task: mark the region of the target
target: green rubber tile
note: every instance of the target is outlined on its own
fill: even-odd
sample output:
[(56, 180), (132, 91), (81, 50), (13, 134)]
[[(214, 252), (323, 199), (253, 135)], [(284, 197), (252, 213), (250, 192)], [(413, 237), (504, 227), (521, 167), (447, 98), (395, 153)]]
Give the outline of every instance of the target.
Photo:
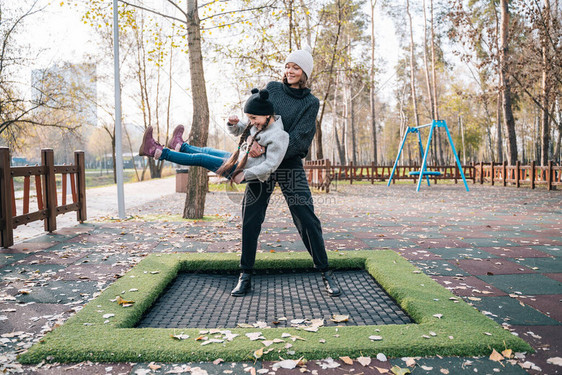
[[(356, 237), (353, 232), (334, 232), (332, 233), (324, 233), (322, 237), (326, 240), (330, 239), (331, 240), (353, 239), (356, 238)], [(370, 238), (375, 238), (378, 233), (372, 233), (372, 237)], [(262, 237), (264, 236), (259, 236)]]
[(481, 250), (477, 248), (433, 248), (428, 250), (433, 253), (439, 255), (444, 259), (470, 259), (477, 258), (484, 259), (493, 258), (497, 258), (496, 256), (485, 251)]
[(299, 240), (297, 241), (283, 241), (263, 242), (263, 241), (259, 243), (259, 249), (260, 249), (264, 251), (281, 251), (294, 250), (296, 243), (301, 242), (301, 244), (299, 247), (303, 246), (302, 245), (302, 243), (299, 238)]
[(26, 258), (27, 257), (31, 255), (32, 254), (18, 253), (13, 253), (9, 254), (0, 254), (0, 268), (2, 268), (13, 263)]
[(25, 280), (41, 278), (51, 276), (56, 276), (58, 272), (67, 266), (56, 264), (47, 264), (25, 265), (13, 265), (8, 265), (0, 269), (0, 280), (15, 280), (13, 279)]
[(512, 293), (519, 292), (525, 295), (556, 294), (562, 294), (562, 282), (554, 280), (543, 275), (537, 274), (520, 274), (516, 275), (481, 275), (477, 277), (482, 280), (509, 294)]
[(149, 367), (149, 363), (137, 363), (131, 370), (130, 374), (178, 374), (183, 373), (188, 374), (198, 372), (194, 369), (199, 368), (201, 372), (206, 371), (209, 375), (214, 374), (249, 375), (252, 367), (257, 370), (262, 368), (261, 362), (223, 362), (216, 364), (209, 362), (194, 362), (179, 364), (162, 363), (156, 362), (155, 365), (162, 366), (158, 369), (154, 370)]
[(465, 271), (455, 266), (450, 262), (438, 260), (428, 260), (426, 261), (417, 261), (411, 262), (416, 266), (422, 270), (426, 274), (432, 276), (464, 276), (468, 275)]
[(112, 264), (120, 262), (130, 262), (135, 260), (139, 261), (143, 258), (127, 253), (109, 253), (106, 251), (102, 251), (104, 252), (92, 253), (81, 259), (79, 263), (104, 264)]
[[(529, 374), (518, 365), (513, 365), (505, 361), (501, 363), (489, 360), (488, 358), (480, 357), (476, 358), (450, 357), (439, 358), (435, 357), (424, 358), (416, 359), (416, 365), (413, 369), (409, 368), (413, 374), (445, 374), (463, 375), (486, 374), (499, 374), (518, 375)], [(391, 359), (390, 363), (401, 368), (407, 368), (405, 361), (401, 359)]]
[(503, 247), (510, 246), (518, 246), (519, 244), (513, 241), (493, 237), (491, 238), (466, 238), (462, 240), (467, 243), (473, 246), (478, 247), (484, 247), (505, 246)]
[(62, 251), (70, 249), (83, 250), (95, 249), (98, 245), (93, 245), (92, 243), (74, 242), (68, 241), (64, 241), (55, 244), (48, 248), (44, 250), (47, 251), (52, 251), (54, 252), (58, 251)]
[(485, 315), (489, 317), (500, 324), (505, 323), (512, 325), (559, 325), (561, 323), (526, 305), (522, 305), (519, 300), (508, 296), (496, 296), (494, 297), (480, 297), (480, 301), (467, 300), (467, 302), (472, 304)]
[(533, 249), (547, 253), (556, 256), (562, 256), (562, 246), (532, 246)]
[(23, 303), (35, 302), (38, 303), (45, 303), (62, 304), (74, 302), (79, 302), (83, 303), (92, 298), (94, 293), (99, 291), (98, 283), (93, 281), (67, 281), (55, 280), (31, 287), (29, 294), (19, 295), (16, 297), (18, 302)]
[(377, 239), (363, 239), (362, 241), (366, 244), (368, 248), (382, 248), (397, 249), (404, 248), (413, 247), (416, 245), (413, 241), (406, 239), (398, 239), (396, 240), (392, 239), (388, 239), (381, 238)]
[(543, 273), (549, 273), (562, 272), (562, 258), (558, 257), (546, 257), (541, 258), (532, 258), (518, 259), (514, 259), (513, 262), (523, 265), (534, 270), (536, 269), (536, 272)]

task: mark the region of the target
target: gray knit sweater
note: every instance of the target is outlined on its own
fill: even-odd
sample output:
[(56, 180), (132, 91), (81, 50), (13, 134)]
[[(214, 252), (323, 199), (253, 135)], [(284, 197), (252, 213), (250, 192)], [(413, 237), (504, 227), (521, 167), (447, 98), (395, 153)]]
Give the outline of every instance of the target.
[(291, 158), (297, 156), (301, 158), (305, 157), (309, 149), (316, 131), (316, 119), (319, 108), (319, 101), (315, 96), (310, 93), (310, 89), (294, 89), (282, 83), (273, 81), (267, 84), (267, 88), (270, 94), (269, 99), (274, 105), (275, 114), (282, 116), (285, 131), (289, 134), (289, 143), (287, 151), (285, 155), (285, 159)]
[[(284, 130), (284, 126), (280, 116), (276, 115), (275, 121), (254, 138), (262, 146), (266, 148), (266, 152), (256, 158), (248, 157), (244, 170), (244, 176), (245, 180), (258, 180), (262, 182), (266, 181), (269, 177), (271, 173), (275, 171), (283, 160), (289, 141), (289, 135)], [(234, 125), (227, 124), (227, 128), (232, 135), (240, 136), (246, 127), (245, 123), (240, 122)], [(241, 146), (239, 160), (241, 160), (247, 150), (248, 143), (245, 143)], [(254, 137), (259, 130), (254, 126), (250, 130), (250, 136)]]

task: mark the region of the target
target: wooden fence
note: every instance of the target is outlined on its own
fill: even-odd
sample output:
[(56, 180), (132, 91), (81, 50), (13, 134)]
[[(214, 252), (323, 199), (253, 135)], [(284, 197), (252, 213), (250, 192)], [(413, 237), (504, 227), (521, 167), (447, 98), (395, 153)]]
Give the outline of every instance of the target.
[[(56, 216), (76, 210), (78, 222), (86, 221), (85, 168), (84, 152), (80, 151), (75, 152), (75, 165), (54, 165), (54, 153), (52, 149), (45, 149), (41, 150), (42, 165), (18, 167), (11, 167), (10, 162), (10, 152), (8, 148), (0, 148), (0, 208), (1, 242), (2, 247), (8, 247), (13, 245), (13, 231), (16, 227), (35, 221), (44, 220), (45, 230), (51, 232), (56, 230)], [(14, 177), (23, 177), (23, 203), (22, 212), (18, 214), (16, 204), (14, 184)], [(37, 204), (37, 210), (30, 213), (31, 176), (34, 176), (34, 181)], [(61, 174), (61, 205), (59, 205), (56, 176)], [(67, 203), (68, 180), (70, 180), (72, 203)]]
[[(482, 163), (463, 166), (463, 170), (466, 180), (481, 184), (486, 183), (507, 185), (522, 186), (529, 186), (533, 189), (540, 184), (551, 190), (556, 186), (562, 186), (562, 167), (553, 165), (552, 161), (546, 166), (536, 166), (534, 162), (529, 165), (521, 165), (519, 161), (513, 166), (508, 166), (505, 162), (502, 164)], [(333, 181), (341, 180), (348, 181), (352, 184), (357, 181), (368, 181), (372, 182), (388, 180), (392, 170), (392, 166), (378, 166), (373, 163), (369, 164), (357, 165), (351, 163), (347, 165), (332, 165), (328, 159), (312, 161), (306, 161), (305, 167), (310, 185), (314, 187), (322, 186), (329, 193), (329, 184)], [(440, 176), (431, 176), (430, 179), (435, 183), (439, 180), (452, 180), (456, 183), (463, 180), (457, 165), (441, 166), (435, 166), (429, 165), (428, 170), (441, 172)], [(397, 166), (393, 180), (411, 180), (416, 183), (418, 176), (409, 176), (410, 171), (419, 171), (420, 166), (414, 165)]]

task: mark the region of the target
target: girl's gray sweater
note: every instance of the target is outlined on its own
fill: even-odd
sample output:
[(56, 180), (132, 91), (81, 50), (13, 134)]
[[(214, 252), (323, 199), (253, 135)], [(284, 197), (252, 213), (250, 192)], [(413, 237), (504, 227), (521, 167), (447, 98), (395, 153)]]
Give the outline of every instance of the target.
[[(261, 132), (255, 138), (260, 145), (266, 148), (265, 153), (255, 158), (248, 157), (244, 170), (244, 174), (245, 180), (258, 180), (262, 182), (266, 181), (269, 177), (271, 173), (275, 171), (283, 160), (289, 144), (289, 135), (284, 129), (283, 123), (280, 116), (276, 115), (272, 124), (268, 125), (266, 129)], [(247, 124), (240, 122), (234, 125), (227, 124), (227, 128), (231, 134), (238, 136), (242, 134)], [(246, 151), (247, 143), (245, 143), (240, 150), (239, 160), (243, 157)], [(254, 125), (250, 130), (250, 134), (253, 138), (258, 131)]]

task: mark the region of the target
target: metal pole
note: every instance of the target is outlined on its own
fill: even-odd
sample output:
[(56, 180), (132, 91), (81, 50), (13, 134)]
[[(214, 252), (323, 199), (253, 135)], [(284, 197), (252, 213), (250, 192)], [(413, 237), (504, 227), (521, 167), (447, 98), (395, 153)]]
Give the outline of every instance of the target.
[(118, 206), (118, 215), (120, 219), (124, 219), (125, 217), (124, 189), (123, 184), (123, 163), (122, 146), (121, 123), (121, 105), (120, 82), (119, 59), (119, 40), (118, 17), (118, 0), (113, 0), (113, 31), (114, 53), (114, 75), (115, 97), (115, 136), (116, 174)]

